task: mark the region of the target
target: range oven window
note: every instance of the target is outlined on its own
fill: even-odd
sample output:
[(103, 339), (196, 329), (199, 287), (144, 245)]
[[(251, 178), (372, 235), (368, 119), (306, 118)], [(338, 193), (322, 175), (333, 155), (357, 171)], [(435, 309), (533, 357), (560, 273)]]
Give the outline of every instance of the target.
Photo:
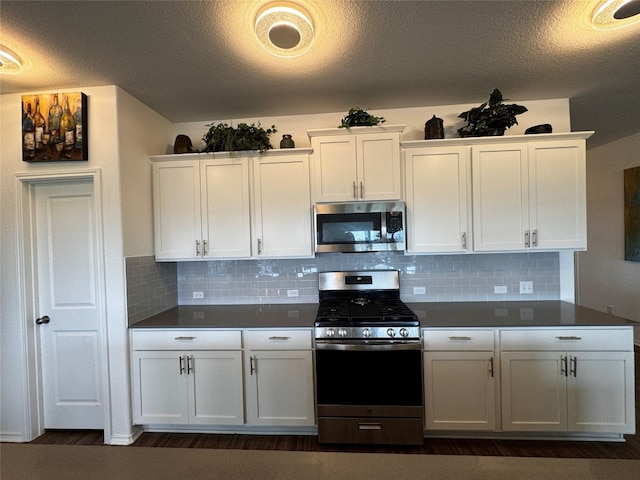
[(346, 214), (324, 214), (318, 216), (318, 244), (325, 244), (348, 243), (377, 243), (381, 242), (381, 217), (379, 213), (362, 214), (364, 213), (352, 214), (344, 213)]
[(340, 350), (321, 350), (316, 350), (317, 399), (318, 405), (352, 405), (361, 406), (365, 405), (392, 406), (423, 406), (422, 382), (422, 359), (420, 350), (368, 350), (362, 351)]

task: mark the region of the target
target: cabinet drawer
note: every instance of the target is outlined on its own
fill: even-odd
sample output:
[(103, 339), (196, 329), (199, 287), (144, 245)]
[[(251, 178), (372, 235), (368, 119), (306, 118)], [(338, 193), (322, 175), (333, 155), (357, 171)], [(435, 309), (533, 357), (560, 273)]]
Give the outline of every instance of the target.
[(590, 328), (528, 329), (500, 330), (500, 350), (530, 350), (565, 351), (572, 350), (633, 351), (633, 333), (631, 327), (625, 328)]
[(204, 330), (194, 329), (192, 330), (132, 330), (132, 350), (218, 350), (222, 349), (227, 350), (241, 350), (241, 330)]
[(252, 350), (270, 350), (274, 349), (281, 350), (308, 350), (312, 348), (312, 343), (311, 330), (261, 330), (249, 330), (245, 331), (245, 348)]
[(422, 329), (424, 350), (437, 351), (457, 351), (461, 350), (478, 351), (490, 351), (494, 350), (494, 330), (482, 330), (468, 329), (454, 330), (432, 329)]

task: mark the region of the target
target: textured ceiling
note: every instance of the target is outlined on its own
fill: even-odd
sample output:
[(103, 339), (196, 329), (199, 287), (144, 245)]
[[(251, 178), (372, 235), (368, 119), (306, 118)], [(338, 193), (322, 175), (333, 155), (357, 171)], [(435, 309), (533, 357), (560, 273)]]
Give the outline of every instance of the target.
[(180, 1), (0, 1), (0, 42), (21, 53), (31, 63), (23, 74), (0, 77), (2, 94), (103, 85), (118, 85), (174, 123), (308, 113), (342, 112), (357, 104), (371, 110), (397, 107), (481, 103), (496, 86), (512, 101), (558, 98), (570, 98), (573, 130), (597, 130), (589, 144), (600, 144), (640, 131), (640, 23), (613, 31), (596, 31), (587, 26), (587, 18), (598, 0), (538, 1), (451, 1), (291, 0), (304, 6), (312, 14), (318, 38), (308, 53), (296, 59), (283, 59), (270, 56), (257, 45), (251, 30), (255, 14), (268, 0)]

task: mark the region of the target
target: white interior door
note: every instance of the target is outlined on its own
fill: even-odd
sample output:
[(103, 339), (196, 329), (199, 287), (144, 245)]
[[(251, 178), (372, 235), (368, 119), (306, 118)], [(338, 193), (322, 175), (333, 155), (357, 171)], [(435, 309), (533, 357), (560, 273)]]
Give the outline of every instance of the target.
[(101, 352), (102, 342), (100, 324), (102, 301), (100, 292), (97, 224), (92, 181), (58, 184), (40, 184), (36, 186), (36, 240), (39, 323), (45, 428), (86, 429), (104, 429)]

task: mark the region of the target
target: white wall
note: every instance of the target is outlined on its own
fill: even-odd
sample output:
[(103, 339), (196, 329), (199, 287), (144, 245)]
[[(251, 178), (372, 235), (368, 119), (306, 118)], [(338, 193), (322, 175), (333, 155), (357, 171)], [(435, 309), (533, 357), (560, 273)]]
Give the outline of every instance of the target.
[(579, 304), (601, 311), (607, 311), (607, 305), (612, 305), (616, 315), (640, 322), (640, 263), (624, 261), (624, 199), (623, 170), (640, 166), (640, 133), (587, 151), (587, 211), (588, 251), (578, 253), (578, 272)]
[[(235, 119), (224, 119), (174, 124), (174, 137), (180, 133), (190, 136), (195, 149), (204, 149), (202, 138), (208, 130), (207, 124), (222, 122), (236, 124), (241, 122), (261, 124), (265, 129), (275, 124), (278, 132), (270, 137), (273, 148), (278, 148), (282, 134), (292, 134), (297, 147), (311, 147), (306, 131), (312, 129), (334, 128), (339, 126), (341, 119), (347, 114), (346, 110), (342, 112), (290, 116)], [(435, 115), (444, 120), (445, 138), (458, 138), (457, 130), (466, 123), (457, 116), (477, 104), (423, 107), (418, 107), (378, 110), (368, 110), (372, 115), (384, 117), (387, 125), (402, 124), (407, 125), (401, 136), (401, 141), (418, 140), (424, 139), (424, 123)], [(552, 124), (554, 133), (571, 132), (569, 99), (559, 99), (528, 101), (511, 99), (506, 103), (516, 103), (526, 106), (529, 111), (517, 117), (519, 123), (508, 130), (505, 135), (514, 135), (523, 134), (526, 129), (531, 126), (546, 123)], [(173, 153), (173, 143), (166, 151), (157, 153)]]
[[(27, 380), (32, 363), (25, 353), (33, 346), (25, 343), (26, 331), (33, 328), (33, 313), (25, 311), (18, 286), (20, 268), (16, 208), (16, 173), (44, 174), (54, 172), (63, 174), (84, 169), (100, 169), (102, 198), (106, 321), (109, 366), (110, 398), (105, 399), (110, 406), (111, 421), (105, 428), (108, 443), (117, 443), (131, 436), (126, 295), (124, 255), (127, 250), (150, 254), (153, 250), (151, 220), (148, 214), (151, 210), (151, 192), (148, 156), (164, 148), (171, 133), (171, 124), (115, 86), (76, 88), (88, 96), (88, 162), (27, 163), (22, 161), (21, 146), (21, 109), (20, 94), (0, 95), (0, 129), (1, 135), (0, 180), (0, 374), (0, 438), (4, 441), (27, 441), (39, 427), (28, 420), (35, 419), (29, 401), (37, 394)], [(65, 91), (53, 88), (47, 91)]]

